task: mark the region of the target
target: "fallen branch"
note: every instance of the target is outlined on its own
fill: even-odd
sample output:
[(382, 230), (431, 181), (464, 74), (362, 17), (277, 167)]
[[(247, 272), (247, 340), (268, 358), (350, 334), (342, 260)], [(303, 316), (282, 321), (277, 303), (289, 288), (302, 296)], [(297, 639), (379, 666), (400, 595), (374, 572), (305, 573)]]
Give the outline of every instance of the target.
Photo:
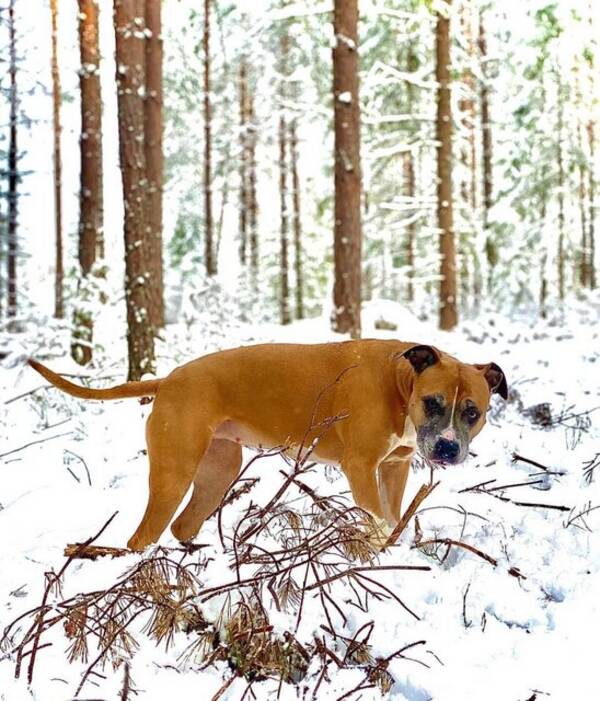
[[(437, 538), (419, 542), (419, 543), (412, 546), (412, 549), (421, 548), (432, 545), (446, 545), (449, 547), (454, 546), (462, 548), (476, 555), (489, 563), (495, 567), (498, 565), (498, 560), (471, 545), (470, 544), (448, 538)], [(511, 567), (508, 571), (508, 573), (520, 579), (527, 579), (517, 568)]]
[(82, 559), (95, 560), (100, 557), (104, 557), (109, 556), (113, 558), (130, 555), (134, 552), (126, 548), (120, 548), (105, 546), (98, 546), (76, 543), (66, 545), (64, 552), (64, 556), (73, 559)]
[(3, 458), (7, 456), (11, 455), (34, 445), (40, 444), (57, 438), (67, 436), (72, 434), (72, 432), (66, 432), (58, 434), (45, 438), (36, 440), (19, 447), (6, 452), (0, 454), (0, 458)]
[(439, 484), (439, 480), (438, 482), (421, 485), (417, 493), (402, 517), (391, 533), (381, 550), (383, 552), (389, 547), (395, 544), (399, 537), (406, 527), (411, 519), (415, 514), (421, 504), (434, 490)]

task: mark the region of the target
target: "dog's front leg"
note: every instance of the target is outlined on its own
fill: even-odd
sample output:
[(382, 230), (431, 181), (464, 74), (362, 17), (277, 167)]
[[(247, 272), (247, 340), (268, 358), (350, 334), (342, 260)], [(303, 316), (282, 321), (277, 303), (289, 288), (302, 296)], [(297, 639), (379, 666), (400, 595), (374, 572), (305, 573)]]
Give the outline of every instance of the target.
[(384, 514), (380, 497), (377, 479), (377, 472), (380, 460), (378, 455), (345, 454), (341, 467), (347, 477), (354, 501), (361, 508), (367, 511), (379, 520), (384, 519)]
[(379, 466), (379, 484), (382, 506), (386, 520), (389, 526), (393, 528), (401, 517), (401, 506), (412, 459), (415, 449), (408, 447), (399, 447), (388, 456)]

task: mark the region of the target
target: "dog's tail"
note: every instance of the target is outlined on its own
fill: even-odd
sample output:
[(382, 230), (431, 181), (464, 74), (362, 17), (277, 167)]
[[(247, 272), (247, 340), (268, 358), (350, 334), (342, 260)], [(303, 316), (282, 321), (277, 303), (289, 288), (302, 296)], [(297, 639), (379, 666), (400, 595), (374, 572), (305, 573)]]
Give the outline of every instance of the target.
[(111, 388), (101, 389), (86, 388), (75, 384), (58, 375), (42, 364), (30, 358), (27, 363), (53, 385), (66, 393), (81, 399), (90, 399), (103, 400), (127, 398), (156, 396), (161, 379), (125, 383)]

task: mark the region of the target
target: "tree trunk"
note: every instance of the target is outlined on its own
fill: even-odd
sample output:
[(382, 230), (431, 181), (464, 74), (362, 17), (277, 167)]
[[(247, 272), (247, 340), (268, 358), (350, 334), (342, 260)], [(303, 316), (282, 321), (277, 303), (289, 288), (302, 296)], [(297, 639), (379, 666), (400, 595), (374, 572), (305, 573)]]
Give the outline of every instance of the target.
[[(414, 220), (414, 211), (410, 211), (409, 216), (411, 220), (407, 227), (406, 250), (407, 272), (407, 297), (409, 302), (414, 301), (414, 282), (413, 284), (415, 256), (414, 256), (416, 224)], [(415, 193), (415, 174), (413, 158), (413, 151), (409, 150), (404, 155), (403, 168), (404, 166), (404, 182), (405, 192), (408, 199), (414, 201)]]
[(62, 201), (61, 184), (62, 176), (60, 104), (61, 100), (60, 77), (58, 65), (57, 34), (58, 12), (58, 0), (50, 0), (51, 18), (51, 69), (53, 89), (53, 137), (54, 181), (55, 223), (55, 317), (60, 319), (64, 318), (63, 287), (64, 272), (63, 267), (62, 214)]
[(148, 186), (147, 203), (148, 247), (150, 280), (149, 285), (149, 312), (152, 325), (155, 330), (165, 325), (164, 308), (163, 257), (162, 251), (163, 209), (162, 203), (163, 191), (163, 100), (162, 79), (163, 45), (161, 19), (161, 0), (145, 0), (145, 20), (147, 33), (145, 49), (146, 75), (146, 94), (144, 110), (145, 153)]
[(297, 127), (297, 121), (294, 117), (290, 124), (290, 145), (292, 185), (293, 218), (295, 278), (295, 311), (297, 319), (303, 319), (305, 314), (304, 311), (304, 286), (302, 260), (303, 253), (302, 246), (301, 208), (300, 201), (300, 184), (298, 172), (298, 150)]
[[(407, 265), (407, 298), (409, 302), (414, 301), (414, 278), (416, 235), (416, 208), (410, 211), (410, 222), (407, 227), (406, 251)], [(411, 150), (405, 153), (404, 164), (404, 185), (407, 198), (414, 203), (416, 195), (415, 156), (415, 151)], [(409, 73), (414, 73), (418, 68), (418, 58), (412, 42), (408, 50), (407, 66)], [(409, 81), (407, 87), (408, 113), (413, 114), (415, 107), (415, 89), (413, 83)]]
[(249, 195), (248, 189), (249, 171), (249, 143), (247, 72), (247, 64), (244, 56), (240, 63), (239, 87), (240, 95), (240, 148), (239, 171), (240, 184), (239, 205), (239, 258), (242, 265), (246, 265), (248, 242), (248, 217)]
[(449, 330), (455, 327), (458, 321), (456, 293), (456, 256), (453, 223), (452, 180), (452, 134), (450, 52), (450, 19), (438, 13), (436, 29), (436, 79), (438, 83), (436, 137), (439, 144), (437, 164), (437, 173), (438, 177), (437, 196), (438, 201), (437, 210), (440, 233), (441, 274), (440, 291), (440, 308), (439, 317), (441, 329)]
[(589, 208), (588, 226), (588, 244), (589, 248), (588, 255), (588, 283), (591, 289), (595, 289), (596, 285), (595, 244), (595, 165), (595, 125), (593, 120), (590, 120), (587, 127), (590, 155), (589, 179), (588, 186)]
[(287, 33), (287, 27), (283, 27), (280, 42), (280, 95), (281, 103), (279, 125), (279, 161), (280, 183), (280, 305), (280, 323), (285, 325), (291, 323), (291, 318), (289, 298), (289, 269), (288, 238), (289, 222), (288, 201), (287, 126), (285, 111), (285, 99), (287, 94), (286, 85), (286, 72), (289, 53), (289, 39)]
[(256, 155), (257, 129), (254, 108), (254, 97), (249, 90), (248, 103), (248, 114), (250, 135), (249, 152), (249, 160), (248, 164), (249, 172), (248, 184), (249, 190), (249, 209), (248, 213), (249, 221), (250, 243), (250, 259), (253, 284), (256, 291), (258, 288), (258, 281), (259, 259), (257, 222), (258, 212), (257, 197)]
[(210, 59), (210, 14), (211, 0), (204, 0), (204, 24), (203, 41), (204, 63), (204, 131), (205, 135), (204, 154), (204, 184), (205, 234), (205, 264), (207, 276), (212, 276), (216, 274), (217, 270), (216, 260), (214, 254), (213, 231), (212, 198), (212, 165), (211, 161), (212, 141), (211, 123), (212, 117), (210, 71), (211, 66)]
[(8, 218), (7, 241), (7, 314), (9, 318), (17, 316), (17, 266), (18, 244), (17, 222), (18, 206), (18, 160), (17, 132), (18, 110), (16, 43), (15, 16), (14, 10), (15, 0), (10, 0), (8, 25), (9, 33), (9, 65), (10, 87), (8, 167)]
[(488, 267), (488, 289), (491, 289), (494, 269), (498, 258), (497, 250), (489, 229), (490, 219), (490, 212), (493, 202), (492, 146), (492, 136), (490, 118), (489, 95), (488, 80), (486, 67), (487, 55), (487, 44), (484, 23), (483, 11), (480, 16), (478, 46), (479, 44), (482, 77), (480, 90), (482, 133), (483, 195), (483, 225), (486, 237), (486, 255)]
[(129, 380), (139, 380), (143, 373), (154, 371), (154, 335), (149, 310), (150, 298), (148, 290), (150, 275), (148, 255), (146, 163), (144, 141), (144, 108), (145, 64), (144, 25), (140, 26), (140, 19), (144, 19), (144, 0), (114, 0), (114, 18), (116, 42), (117, 87), (120, 158), (123, 187), (126, 278), (125, 283), (128, 331)]
[(350, 333), (355, 339), (361, 336), (361, 249), (362, 245), (361, 214), (360, 115), (358, 73), (358, 0), (334, 0), (333, 92), (334, 104), (335, 209), (334, 214), (334, 265), (335, 269), (333, 329), (340, 333)]
[(78, 300), (74, 314), (71, 353), (73, 358), (82, 365), (86, 364), (92, 359), (93, 327), (93, 318), (86, 306), (92, 296), (87, 284), (88, 278), (97, 259), (104, 256), (103, 235), (103, 190), (102, 131), (102, 110), (98, 24), (98, 0), (79, 0), (80, 83), (81, 115), (80, 156), (81, 163), (80, 186), (80, 207), (78, 257), (81, 271), (78, 289)]
[(564, 107), (563, 102), (563, 98), (562, 81), (560, 71), (560, 66), (558, 66), (555, 75), (557, 87), (557, 98), (558, 108), (556, 129), (557, 127), (557, 156), (558, 178), (558, 191), (557, 195), (558, 205), (558, 274), (559, 298), (562, 302), (565, 297), (565, 216), (564, 207), (565, 191), (564, 193), (565, 181), (563, 141), (562, 143), (564, 122), (563, 111)]

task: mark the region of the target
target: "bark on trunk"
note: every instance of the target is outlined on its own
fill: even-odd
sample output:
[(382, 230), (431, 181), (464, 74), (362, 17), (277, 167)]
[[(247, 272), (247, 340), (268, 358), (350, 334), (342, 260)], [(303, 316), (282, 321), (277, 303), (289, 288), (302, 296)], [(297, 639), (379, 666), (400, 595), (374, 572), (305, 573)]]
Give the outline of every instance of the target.
[(205, 136), (204, 153), (204, 176), (203, 180), (205, 220), (205, 264), (207, 276), (212, 276), (216, 274), (217, 270), (216, 260), (214, 254), (212, 200), (212, 165), (211, 161), (212, 141), (211, 121), (212, 117), (210, 69), (211, 71), (210, 52), (210, 18), (211, 0), (204, 0), (204, 24), (203, 41), (204, 63), (204, 132)]
[(103, 189), (102, 134), (102, 107), (100, 77), (100, 62), (98, 24), (98, 0), (79, 0), (80, 86), (81, 114), (80, 159), (81, 163), (80, 186), (80, 208), (78, 250), (78, 257), (81, 270), (78, 288), (78, 296), (73, 322), (73, 340), (71, 348), (72, 357), (83, 366), (92, 359), (93, 327), (92, 315), (85, 305), (90, 301), (91, 292), (88, 288), (88, 278), (97, 259), (104, 256), (103, 235)]
[(297, 319), (304, 319), (304, 287), (302, 259), (303, 254), (302, 243), (301, 209), (300, 200), (300, 184), (298, 172), (298, 150), (297, 127), (297, 121), (294, 117), (291, 122), (290, 127), (290, 148), (292, 183), (293, 221), (294, 247), (295, 291), (295, 313)]
[(436, 137), (439, 144), (437, 166), (438, 183), (437, 192), (438, 206), (437, 204), (438, 224), (440, 231), (441, 276), (440, 289), (440, 310), (439, 314), (440, 328), (447, 330), (454, 328), (458, 321), (456, 293), (456, 260), (455, 239), (453, 225), (452, 181), (452, 125), (450, 79), (450, 23), (448, 18), (438, 14), (436, 29), (436, 79), (438, 83)]
[(590, 120), (587, 127), (590, 152), (590, 161), (588, 191), (590, 207), (588, 221), (589, 219), (588, 242), (589, 247), (588, 260), (588, 279), (590, 288), (595, 290), (596, 284), (595, 245), (595, 193), (596, 189), (595, 184), (595, 153), (596, 149), (595, 124), (593, 120)]
[(482, 133), (483, 197), (483, 224), (486, 237), (486, 255), (488, 267), (488, 289), (491, 289), (494, 268), (497, 262), (498, 254), (493, 240), (489, 231), (490, 213), (493, 202), (492, 144), (492, 136), (490, 118), (490, 100), (486, 67), (487, 55), (487, 44), (483, 12), (480, 16), (478, 43), (480, 54), (482, 78), (480, 90)]
[(239, 258), (242, 265), (246, 265), (247, 255), (249, 191), (248, 184), (249, 172), (248, 96), (247, 83), (247, 66), (246, 59), (242, 58), (240, 65), (239, 85), (240, 101), (240, 147), (239, 174), (240, 182), (239, 205)]
[(289, 224), (288, 199), (287, 126), (285, 111), (285, 100), (287, 95), (286, 84), (286, 71), (288, 58), (289, 40), (285, 27), (280, 40), (280, 88), (281, 110), (279, 122), (279, 161), (280, 183), (280, 305), (280, 323), (285, 325), (291, 322), (289, 295), (289, 259), (288, 246)]
[(361, 336), (361, 250), (362, 244), (361, 221), (360, 109), (359, 104), (358, 61), (358, 0), (334, 0), (333, 90), (335, 143), (334, 147), (335, 167), (334, 258), (335, 273), (334, 292), (333, 329), (340, 333), (350, 333), (355, 339)]
[(145, 49), (146, 75), (146, 94), (144, 115), (145, 143), (145, 153), (148, 185), (147, 210), (149, 268), (150, 275), (149, 286), (149, 311), (151, 322), (155, 330), (164, 327), (164, 294), (162, 245), (163, 211), (162, 201), (163, 189), (163, 119), (162, 115), (163, 103), (162, 78), (163, 48), (161, 17), (161, 0), (145, 0), (145, 19), (147, 34)]
[(249, 92), (248, 112), (250, 136), (249, 153), (249, 177), (248, 181), (249, 193), (249, 209), (248, 213), (249, 221), (250, 249), (250, 260), (252, 273), (252, 277), (254, 288), (258, 288), (259, 255), (258, 242), (258, 232), (257, 228), (258, 218), (256, 160), (257, 128), (254, 109), (254, 98), (251, 92)]
[(64, 272), (63, 267), (62, 214), (62, 194), (61, 190), (62, 172), (61, 149), (61, 130), (60, 107), (61, 98), (60, 77), (58, 63), (57, 32), (58, 18), (58, 0), (50, 0), (51, 18), (51, 68), (53, 91), (53, 144), (54, 178), (55, 226), (55, 317), (60, 319), (64, 318), (63, 285)]
[[(414, 279), (416, 232), (416, 223), (415, 218), (416, 208), (408, 212), (411, 220), (407, 227), (406, 251), (407, 265), (407, 298), (409, 302), (414, 301)], [(415, 168), (416, 152), (412, 149), (405, 154), (404, 165), (404, 181), (406, 196), (413, 204), (416, 196), (416, 179)], [(414, 47), (411, 43), (408, 52), (407, 67), (409, 72), (414, 73), (418, 68), (418, 58)], [(409, 81), (407, 85), (408, 113), (412, 115), (415, 110), (415, 89), (413, 83)]]
[(15, 0), (10, 0), (8, 25), (9, 33), (9, 67), (10, 89), (9, 128), (8, 168), (8, 218), (7, 241), (7, 314), (9, 318), (17, 316), (17, 274), (18, 232), (17, 227), (18, 205), (18, 144), (17, 140), (18, 100), (16, 48), (16, 37), (14, 8)]
[[(407, 274), (407, 297), (410, 302), (414, 301), (414, 283), (413, 285), (415, 256), (414, 257), (415, 239), (415, 233), (416, 225), (414, 221), (414, 210), (410, 210), (408, 216), (412, 219), (407, 228), (406, 248)], [(413, 158), (413, 150), (406, 152), (404, 156), (404, 183), (406, 195), (410, 201), (414, 201), (415, 193), (415, 174)]]
[(557, 87), (557, 100), (558, 104), (557, 119), (557, 156), (558, 178), (558, 191), (557, 195), (558, 205), (558, 276), (559, 298), (562, 302), (565, 297), (565, 220), (564, 203), (565, 195), (564, 190), (565, 182), (563, 140), (563, 124), (564, 120), (563, 113), (564, 105), (563, 105), (562, 82), (560, 72), (560, 67), (557, 67), (556, 75)]
[(123, 187), (126, 278), (125, 283), (128, 330), (127, 334), (129, 358), (129, 380), (138, 380), (143, 374), (154, 370), (154, 334), (149, 312), (148, 280), (150, 276), (148, 263), (146, 202), (147, 196), (146, 164), (144, 142), (144, 105), (143, 90), (145, 85), (144, 0), (114, 0), (114, 20), (116, 41), (117, 85), (120, 159)]

